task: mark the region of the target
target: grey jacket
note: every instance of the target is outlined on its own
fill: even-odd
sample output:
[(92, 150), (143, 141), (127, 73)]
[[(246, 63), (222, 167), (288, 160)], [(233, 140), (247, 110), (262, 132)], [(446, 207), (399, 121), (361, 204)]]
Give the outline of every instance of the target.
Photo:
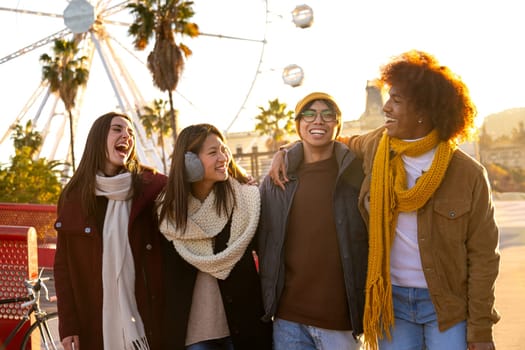
[[(358, 199), (361, 183), (364, 177), (362, 169), (362, 163), (344, 144), (336, 142), (334, 150), (339, 168), (334, 196), (335, 219), (348, 303), (349, 313), (354, 335), (360, 335), (363, 331), (363, 321), (368, 250), (368, 233), (358, 207)], [(287, 224), (287, 220), (299, 179), (297, 178), (296, 173), (303, 161), (303, 145), (299, 143), (287, 151), (288, 177), (290, 181), (286, 185), (285, 191), (273, 184), (271, 178), (267, 175), (260, 187), (261, 197), (261, 214), (258, 231), (259, 262), (265, 312), (264, 319), (269, 321), (275, 315), (284, 286), (285, 277), (284, 254), (284, 246)]]

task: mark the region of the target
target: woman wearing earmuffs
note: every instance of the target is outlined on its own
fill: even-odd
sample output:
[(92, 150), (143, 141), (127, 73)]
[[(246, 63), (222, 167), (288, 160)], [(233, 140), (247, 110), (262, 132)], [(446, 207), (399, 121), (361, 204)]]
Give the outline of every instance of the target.
[(263, 310), (260, 283), (255, 261), (255, 232), (259, 221), (260, 201), (258, 188), (247, 184), (249, 179), (235, 163), (220, 131), (214, 126), (207, 124), (197, 124), (185, 128), (177, 138), (167, 185), (159, 197), (158, 206), (160, 229), (163, 234), (163, 255), (165, 259), (165, 316), (163, 322), (163, 346), (167, 349), (209, 350), (271, 349), (271, 324), (262, 322)]

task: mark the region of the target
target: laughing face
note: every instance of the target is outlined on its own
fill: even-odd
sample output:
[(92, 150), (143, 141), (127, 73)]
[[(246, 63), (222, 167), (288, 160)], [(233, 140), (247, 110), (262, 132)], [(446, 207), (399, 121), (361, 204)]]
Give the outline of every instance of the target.
[(107, 175), (115, 175), (119, 172), (121, 168), (125, 166), (129, 158), (135, 144), (135, 137), (134, 130), (130, 121), (125, 118), (117, 116), (112, 119), (110, 128), (108, 134), (106, 148), (107, 155), (104, 172)]
[(314, 147), (323, 147), (331, 145), (335, 139), (337, 134), (338, 120), (324, 121), (322, 114), (331, 109), (324, 101), (317, 100), (310, 106), (309, 110), (315, 113), (314, 119), (310, 123), (302, 116), (299, 122), (299, 134), (305, 144)]
[(389, 93), (389, 98), (384, 105), (383, 110), (385, 113), (385, 128), (386, 126), (388, 136), (406, 140), (412, 140), (421, 138), (427, 135), (432, 129), (431, 124), (428, 119), (416, 113), (408, 98), (398, 89), (394, 86), (391, 86)]

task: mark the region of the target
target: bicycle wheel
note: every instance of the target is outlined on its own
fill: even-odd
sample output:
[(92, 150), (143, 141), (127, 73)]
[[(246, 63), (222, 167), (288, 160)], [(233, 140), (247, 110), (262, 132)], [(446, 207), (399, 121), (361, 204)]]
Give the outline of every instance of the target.
[(48, 314), (38, 321), (31, 325), (31, 326), (26, 332), (20, 349), (23, 350), (30, 349), (30, 346), (28, 349), (28, 344), (31, 344), (31, 337), (32, 335), (40, 337), (40, 349), (51, 350), (63, 350), (60, 340), (58, 329), (58, 313), (53, 312)]

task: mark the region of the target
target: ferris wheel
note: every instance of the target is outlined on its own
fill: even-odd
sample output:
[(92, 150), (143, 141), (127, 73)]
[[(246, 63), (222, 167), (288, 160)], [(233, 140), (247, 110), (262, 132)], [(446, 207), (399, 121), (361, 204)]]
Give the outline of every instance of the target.
[[(131, 116), (137, 129), (138, 153), (141, 161), (161, 169), (162, 163), (155, 137), (148, 139), (141, 125), (138, 110), (155, 98), (166, 99), (165, 94), (155, 88), (145, 62), (150, 49), (140, 52), (133, 50), (127, 30), (132, 20), (126, 5), (131, 1), (95, 0), (78, 0), (46, 2), (39, 0), (2, 1), (0, 12), (15, 18), (15, 24), (11, 29), (15, 35), (22, 29), (31, 31), (34, 39), (27, 44), (16, 41), (16, 48), (5, 55), (0, 54), (0, 72), (17, 70), (22, 60), (25, 68), (17, 73), (17, 84), (23, 87), (17, 92), (10, 89), (3, 92), (6, 102), (18, 97), (20, 110), (2, 118), (9, 120), (0, 131), (0, 147), (4, 148), (14, 125), (30, 119), (40, 131), (44, 141), (41, 155), (49, 159), (70, 160), (67, 145), (69, 134), (67, 117), (59, 97), (51, 93), (48, 86), (40, 80), (41, 67), (37, 58), (43, 53), (49, 53), (54, 40), (75, 35), (81, 38), (79, 47), (82, 55), (87, 57), (90, 77), (87, 85), (79, 91), (73, 113), (73, 132), (81, 137), (76, 137), (76, 149), (83, 147), (83, 137), (96, 117), (110, 110), (116, 110)], [(206, 8), (196, 9), (196, 16), (192, 19), (202, 29), (199, 38), (188, 41), (183, 38), (178, 38), (195, 52), (188, 60), (175, 95), (177, 109), (193, 110), (198, 114), (203, 107), (214, 103), (214, 94), (209, 91), (224, 89), (226, 85), (236, 89), (224, 129), (228, 130), (238, 120), (263, 69), (268, 26), (271, 21), (268, 0), (226, 0), (216, 4), (206, 4)], [(313, 19), (312, 9), (305, 5), (294, 8), (293, 19), (295, 26), (305, 28), (311, 25)], [(291, 64), (283, 68), (283, 82), (292, 86), (300, 85), (303, 77), (302, 67)], [(228, 73), (222, 78), (216, 78), (224, 64), (223, 59), (235, 67), (236, 74)], [(214, 13), (220, 14), (221, 20), (206, 26), (210, 22), (199, 17), (201, 13), (208, 16)], [(215, 56), (199, 55), (201, 48), (217, 47)], [(27, 69), (32, 75), (31, 79), (20, 78)], [(4, 77), (4, 85), (13, 83)], [(245, 49), (238, 50), (240, 41)], [(237, 42), (235, 50), (228, 48)], [(230, 51), (230, 57), (222, 57)]]

